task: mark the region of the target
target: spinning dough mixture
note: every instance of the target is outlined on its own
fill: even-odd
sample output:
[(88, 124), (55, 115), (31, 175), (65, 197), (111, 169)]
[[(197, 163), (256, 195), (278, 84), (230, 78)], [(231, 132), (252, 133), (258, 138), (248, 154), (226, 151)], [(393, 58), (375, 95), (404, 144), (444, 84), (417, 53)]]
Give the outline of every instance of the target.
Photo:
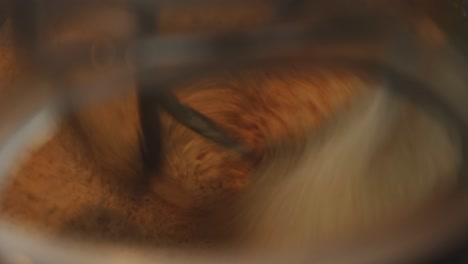
[[(181, 87), (176, 93), (180, 100), (205, 114), (255, 150), (256, 156), (250, 160), (244, 160), (199, 136), (168, 117), (164, 116), (164, 162), (162, 172), (153, 178), (148, 191), (135, 195), (132, 188), (140, 165), (138, 150), (138, 123), (133, 80), (128, 80), (126, 92), (77, 112), (74, 117), (63, 120), (56, 134), (31, 154), (12, 176), (1, 203), (2, 216), (27, 226), (60, 234), (123, 243), (148, 243), (155, 246), (183, 247), (239, 240), (274, 246), (288, 246), (342, 236), (410, 211), (451, 186), (455, 179), (453, 175), (457, 164), (457, 150), (445, 130), (432, 119), (407, 102), (381, 91), (374, 79), (354, 69), (336, 66), (281, 65), (276, 67), (234, 73), (228, 72), (202, 78)], [(18, 78), (21, 68), (11, 55), (14, 48), (0, 49), (0, 78), (5, 83)], [(295, 142), (289, 149), (271, 148), (270, 144), (286, 140)], [(8, 29), (3, 29), (1, 43), (7, 43)], [(325, 137), (321, 131), (326, 127), (328, 131)], [(85, 33), (74, 35), (86, 39)]]

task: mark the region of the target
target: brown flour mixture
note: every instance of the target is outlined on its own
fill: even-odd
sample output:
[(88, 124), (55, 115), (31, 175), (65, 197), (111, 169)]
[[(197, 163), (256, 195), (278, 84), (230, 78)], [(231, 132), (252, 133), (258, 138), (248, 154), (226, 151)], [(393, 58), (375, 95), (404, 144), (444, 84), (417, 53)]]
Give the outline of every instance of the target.
[[(258, 235), (260, 243), (271, 241), (275, 243), (284, 236), (291, 244), (347, 233), (347, 229), (379, 222), (379, 218), (364, 219), (366, 208), (379, 208), (379, 202), (394, 197), (403, 208), (398, 208), (391, 202), (375, 212), (402, 212), (409, 209), (403, 205), (413, 206), (450, 185), (454, 178), (448, 176), (456, 165), (441, 165), (440, 176), (432, 175), (425, 183), (423, 177), (393, 177), (408, 166), (409, 173), (417, 172), (428, 160), (419, 161), (413, 171), (411, 162), (383, 162), (387, 156), (397, 160), (403, 152), (403, 160), (409, 161), (420, 152), (405, 149), (419, 149), (423, 141), (408, 147), (407, 143), (425, 133), (424, 128), (435, 128), (432, 138), (449, 145), (443, 131), (421, 113), (406, 105), (400, 106), (403, 112), (390, 116), (395, 123), (384, 136), (383, 144), (366, 157), (365, 169), (344, 164), (364, 164), (349, 150), (358, 146), (346, 142), (366, 142), (360, 137), (348, 139), (345, 132), (333, 133), (349, 158), (338, 155), (337, 163), (331, 165), (326, 162), (340, 152), (331, 140), (325, 140), (324, 152), (329, 159), (319, 157), (321, 147), (309, 146), (309, 131), (320, 128), (340, 110), (348, 110), (351, 98), (374, 89), (373, 80), (361, 72), (347, 68), (294, 65), (281, 66), (235, 73), (223, 73), (198, 80), (181, 87), (176, 93), (180, 100), (205, 114), (255, 150), (257, 155), (254, 159), (246, 161), (202, 138), (165, 115), (164, 122), (165, 161), (161, 174), (154, 177), (150, 185), (150, 191), (136, 195), (131, 192), (140, 164), (138, 152), (138, 128), (133, 79), (121, 85), (128, 86), (127, 93), (81, 111), (72, 118), (64, 120), (56, 134), (29, 157), (13, 177), (1, 202), (2, 215), (26, 225), (56, 233), (116, 242), (147, 243), (158, 246), (190, 246), (217, 242), (234, 233)], [(290, 170), (291, 175), (284, 174), (287, 183), (276, 182), (283, 169), (280, 161), (266, 155), (268, 145), (286, 138), (295, 141), (299, 148), (307, 151), (304, 159), (312, 168), (302, 165)], [(378, 119), (387, 117), (385, 108), (378, 108), (368, 124), (361, 124), (361, 133), (369, 133), (369, 138), (380, 138), (373, 130)], [(15, 69), (14, 57), (0, 62), (0, 82), (12, 80), (9, 69)], [(270, 188), (248, 189), (249, 183), (272, 178)], [(281, 167), (273, 172), (256, 174), (260, 164), (268, 167), (269, 163)], [(69, 37), (87, 41), (86, 29), (77, 28)], [(231, 207), (232, 202), (247, 190), (248, 201)], [(455, 161), (456, 151), (447, 146), (444, 158)], [(184, 31), (184, 23), (191, 25), (195, 19), (180, 24), (174, 31)], [(444, 163), (438, 155), (429, 159), (437, 165)], [(332, 199), (333, 195), (345, 197), (345, 203)], [(238, 217), (247, 211), (252, 217)], [(289, 201), (297, 205), (287, 210)], [(314, 178), (311, 171), (319, 175), (313, 180), (299, 180)], [(295, 192), (297, 186), (302, 186), (301, 193)], [(10, 56), (7, 49), (0, 56)], [(303, 220), (286, 222), (287, 218)], [(360, 124), (358, 116), (351, 119)], [(354, 131), (349, 124), (344, 129)], [(397, 173), (388, 169), (398, 167)], [(274, 223), (284, 224), (278, 229)], [(297, 233), (305, 233), (306, 239)], [(358, 177), (359, 172), (367, 177)], [(362, 194), (357, 198), (352, 193)], [(245, 223), (245, 231), (240, 223)], [(264, 219), (278, 220), (268, 222)]]

